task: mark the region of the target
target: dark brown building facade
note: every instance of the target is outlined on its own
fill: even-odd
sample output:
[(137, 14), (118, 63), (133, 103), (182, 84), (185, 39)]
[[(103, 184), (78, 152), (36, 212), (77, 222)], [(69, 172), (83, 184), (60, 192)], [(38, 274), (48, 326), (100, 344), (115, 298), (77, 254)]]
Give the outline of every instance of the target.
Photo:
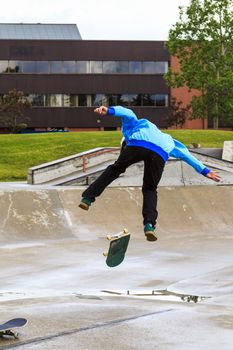
[(29, 116), (28, 128), (32, 130), (46, 130), (51, 128), (71, 130), (111, 130), (120, 127), (120, 122), (118, 118), (100, 118), (92, 111), (97, 105), (123, 105), (133, 109), (139, 117), (146, 117), (160, 127), (166, 127), (166, 117), (169, 104), (170, 90), (163, 79), (163, 75), (167, 70), (170, 63), (170, 57), (163, 41), (108, 41), (36, 39), (0, 39), (0, 96), (15, 88), (25, 93), (32, 103), (32, 108), (25, 113)]

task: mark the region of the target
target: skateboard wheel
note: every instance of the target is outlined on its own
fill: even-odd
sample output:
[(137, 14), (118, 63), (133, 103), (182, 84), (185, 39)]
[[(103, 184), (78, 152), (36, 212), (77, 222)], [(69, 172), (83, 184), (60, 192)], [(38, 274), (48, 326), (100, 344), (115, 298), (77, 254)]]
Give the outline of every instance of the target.
[(125, 233), (123, 234), (128, 234), (128, 229), (126, 228), (124, 228), (123, 232)]
[(112, 239), (112, 236), (111, 235), (107, 235), (107, 239), (110, 240)]
[(109, 254), (107, 252), (103, 252), (103, 256), (107, 257), (106, 256)]

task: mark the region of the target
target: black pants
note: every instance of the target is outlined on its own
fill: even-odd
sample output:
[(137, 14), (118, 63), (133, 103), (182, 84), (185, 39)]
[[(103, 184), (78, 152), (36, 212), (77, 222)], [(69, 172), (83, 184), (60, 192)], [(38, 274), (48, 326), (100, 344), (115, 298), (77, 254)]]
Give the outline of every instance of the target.
[(142, 147), (126, 146), (122, 151), (115, 163), (107, 167), (103, 173), (83, 192), (82, 196), (90, 198), (93, 203), (96, 197), (100, 195), (109, 184), (113, 181), (131, 165), (140, 161), (144, 161), (144, 173), (142, 189), (143, 197), (143, 205), (142, 212), (144, 225), (147, 223), (151, 223), (155, 226), (158, 214), (157, 209), (157, 186), (161, 178), (165, 163), (163, 159), (159, 155), (154, 152)]

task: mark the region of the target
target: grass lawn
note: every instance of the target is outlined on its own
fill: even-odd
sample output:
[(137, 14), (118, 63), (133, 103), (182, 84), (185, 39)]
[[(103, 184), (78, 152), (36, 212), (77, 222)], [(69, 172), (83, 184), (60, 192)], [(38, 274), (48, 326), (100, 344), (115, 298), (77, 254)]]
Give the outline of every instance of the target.
[[(92, 148), (108, 146), (119, 146), (122, 135), (120, 131), (103, 132), (79, 132), (57, 133), (32, 134), (0, 135), (0, 147), (1, 151), (0, 158), (0, 181), (26, 181), (28, 168), (63, 157), (69, 156)], [(166, 132), (178, 140), (182, 142), (187, 146), (192, 143), (200, 143), (201, 147), (222, 148), (224, 140), (233, 140), (233, 132), (229, 131), (195, 130), (170, 130)]]

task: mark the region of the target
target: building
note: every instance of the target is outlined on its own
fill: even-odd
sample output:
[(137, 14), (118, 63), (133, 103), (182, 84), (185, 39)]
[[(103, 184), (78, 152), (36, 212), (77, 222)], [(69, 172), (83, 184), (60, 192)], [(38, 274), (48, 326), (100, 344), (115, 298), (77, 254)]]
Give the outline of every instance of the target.
[[(67, 130), (116, 130), (120, 125), (120, 120), (116, 118), (101, 118), (94, 113), (93, 108), (100, 105), (115, 105), (119, 104), (129, 106), (141, 117), (146, 117), (161, 128), (167, 128), (167, 117), (171, 92), (164, 80), (163, 76), (171, 63), (171, 58), (163, 41), (102, 41), (82, 40), (76, 24), (0, 24), (0, 95), (14, 89), (23, 91), (31, 101), (33, 108), (25, 112), (29, 116), (28, 129), (35, 130), (62, 129)], [(199, 128), (207, 127), (200, 121), (196, 121), (194, 127)], [(190, 123), (186, 127), (193, 127)], [(0, 126), (3, 131), (3, 125)]]

